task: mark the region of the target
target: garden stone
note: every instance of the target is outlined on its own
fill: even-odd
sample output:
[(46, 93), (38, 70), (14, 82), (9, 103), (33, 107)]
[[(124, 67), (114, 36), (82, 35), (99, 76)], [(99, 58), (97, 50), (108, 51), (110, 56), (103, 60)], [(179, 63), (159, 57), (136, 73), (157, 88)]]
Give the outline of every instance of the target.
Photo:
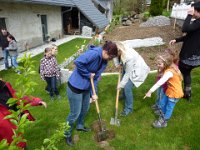
[(83, 26), (82, 31), (82, 36), (91, 37), (92, 35), (92, 28), (91, 28), (87, 26)]
[(70, 72), (69, 69), (67, 69), (61, 68), (61, 84), (66, 83), (67, 83), (68, 80), (71, 74), (71, 70)]
[(127, 20), (126, 23), (127, 27), (128, 26), (132, 25), (132, 21), (131, 20)]

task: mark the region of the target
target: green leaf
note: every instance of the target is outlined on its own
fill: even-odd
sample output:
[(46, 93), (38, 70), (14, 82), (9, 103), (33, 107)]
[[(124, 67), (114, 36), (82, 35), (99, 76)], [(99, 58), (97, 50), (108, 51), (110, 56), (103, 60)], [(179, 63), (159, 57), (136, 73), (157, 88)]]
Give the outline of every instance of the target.
[(14, 118), (13, 114), (9, 115), (8, 115), (3, 118), (5, 119), (9, 119)]
[(7, 102), (8, 105), (9, 103), (9, 106), (14, 106), (12, 105), (16, 104), (17, 101), (19, 101), (15, 98), (10, 98)]
[(8, 145), (7, 140), (3, 139), (4, 140), (0, 141), (0, 150), (7, 149), (8, 147)]
[(25, 124), (25, 122), (27, 119), (28, 114), (23, 114), (20, 120), (19, 126), (20, 124), (21, 126), (24, 122)]
[(11, 123), (17, 126), (18, 124), (18, 122), (16, 120), (12, 119), (10, 119)]
[(44, 145), (51, 142), (51, 140), (47, 138), (45, 139), (44, 139), (43, 143)]

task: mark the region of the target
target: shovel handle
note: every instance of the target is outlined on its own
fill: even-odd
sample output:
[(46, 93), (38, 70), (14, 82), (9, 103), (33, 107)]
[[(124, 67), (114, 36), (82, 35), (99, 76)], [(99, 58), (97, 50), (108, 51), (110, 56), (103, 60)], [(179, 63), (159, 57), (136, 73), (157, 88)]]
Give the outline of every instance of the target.
[[(119, 98), (120, 89), (117, 89), (116, 100), (116, 110), (118, 110), (118, 106)], [(121, 70), (123, 69), (120, 69), (119, 71), (118, 82), (118, 86), (120, 84), (121, 78)]]
[[(91, 77), (90, 80), (92, 88), (93, 95), (96, 95), (96, 91), (95, 90), (93, 77)], [(95, 101), (96, 108), (98, 115), (100, 112), (98, 102), (97, 98)]]

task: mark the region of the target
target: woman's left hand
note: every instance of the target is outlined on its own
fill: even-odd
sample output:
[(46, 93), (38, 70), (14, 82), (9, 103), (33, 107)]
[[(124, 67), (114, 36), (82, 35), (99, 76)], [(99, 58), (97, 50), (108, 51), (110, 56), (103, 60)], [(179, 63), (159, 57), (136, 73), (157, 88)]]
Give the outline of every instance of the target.
[(121, 88), (119, 84), (117, 87), (117, 90), (120, 90)]

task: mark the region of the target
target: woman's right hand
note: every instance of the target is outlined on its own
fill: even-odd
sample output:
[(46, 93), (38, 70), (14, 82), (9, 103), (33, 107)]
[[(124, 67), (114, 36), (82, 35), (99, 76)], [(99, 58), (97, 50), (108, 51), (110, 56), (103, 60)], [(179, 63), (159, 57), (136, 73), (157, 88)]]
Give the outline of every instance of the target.
[(92, 100), (94, 101), (98, 99), (98, 97), (95, 93), (95, 95), (92, 95)]
[(90, 76), (91, 79), (93, 79), (95, 75), (95, 73), (91, 73)]
[(187, 14), (188, 12), (188, 14), (193, 16), (194, 14), (194, 7), (192, 7), (188, 10)]

